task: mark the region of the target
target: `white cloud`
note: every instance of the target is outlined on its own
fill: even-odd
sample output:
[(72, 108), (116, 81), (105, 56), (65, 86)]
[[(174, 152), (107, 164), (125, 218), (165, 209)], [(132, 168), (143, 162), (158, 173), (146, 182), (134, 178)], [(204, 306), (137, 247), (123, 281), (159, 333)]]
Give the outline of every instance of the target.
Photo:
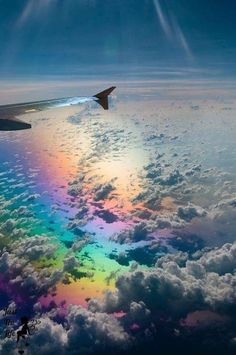
[(79, 349), (83, 350), (84, 353), (88, 354), (92, 354), (98, 351), (104, 351), (108, 352), (108, 349), (112, 350), (119, 349), (120, 352), (129, 346), (129, 336), (123, 329), (119, 322), (114, 316), (98, 312), (94, 313), (79, 306), (71, 306), (69, 310), (68, 319), (70, 327), (68, 333), (68, 353), (73, 354), (78, 354)]
[[(41, 355), (53, 355), (55, 354), (62, 355), (66, 354), (66, 349), (67, 335), (66, 331), (63, 326), (52, 321), (52, 320), (45, 316), (40, 318), (41, 324), (37, 325), (37, 329), (34, 333), (29, 339), (29, 345), (27, 348), (27, 354), (30, 355), (40, 354)], [(1, 342), (0, 346), (1, 354), (4, 355), (14, 354), (16, 349), (16, 341), (15, 337), (10, 339), (5, 339)]]
[(184, 253), (180, 253), (172, 258), (164, 257), (157, 263), (157, 267), (147, 271), (141, 270), (124, 274), (118, 277), (116, 284), (117, 289), (117, 293), (108, 293), (105, 299), (104, 308), (110, 311), (121, 309), (128, 311), (132, 302), (144, 302), (153, 314), (161, 311), (174, 318), (178, 318), (188, 314), (190, 312), (200, 309), (213, 310), (230, 314), (236, 303), (236, 275), (235, 271), (236, 255), (236, 243), (232, 244), (227, 244), (220, 248), (209, 251), (205, 251), (193, 260)]
[(156, 11), (161, 24), (163, 30), (166, 35), (169, 39), (172, 39), (172, 30), (168, 20), (163, 11), (159, 0), (153, 0)]
[(172, 42), (172, 43), (176, 43), (176, 41), (183, 50), (189, 59), (193, 59), (193, 55), (187, 40), (181, 28), (179, 23), (170, 8), (170, 6), (169, 8), (163, 0), (163, 2), (165, 5), (165, 10), (163, 10), (163, 6), (161, 4), (161, 0), (153, 0), (154, 6), (159, 20), (162, 28), (168, 40)]

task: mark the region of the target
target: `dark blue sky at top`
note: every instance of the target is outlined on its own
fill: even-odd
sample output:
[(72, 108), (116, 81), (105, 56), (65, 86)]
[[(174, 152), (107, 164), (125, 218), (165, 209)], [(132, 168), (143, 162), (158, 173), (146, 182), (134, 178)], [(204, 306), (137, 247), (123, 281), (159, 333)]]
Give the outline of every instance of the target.
[(140, 71), (152, 67), (162, 67), (176, 68), (181, 67), (213, 69), (221, 73), (233, 73), (236, 60), (236, 24), (235, 20), (236, 8), (236, 0), (86, 0), (0, 0), (0, 34), (1, 48), (0, 52), (1, 68), (1, 73), (7, 76), (16, 73), (30, 74), (45, 73), (71, 73), (108, 70), (122, 72), (122, 68), (140, 68)]

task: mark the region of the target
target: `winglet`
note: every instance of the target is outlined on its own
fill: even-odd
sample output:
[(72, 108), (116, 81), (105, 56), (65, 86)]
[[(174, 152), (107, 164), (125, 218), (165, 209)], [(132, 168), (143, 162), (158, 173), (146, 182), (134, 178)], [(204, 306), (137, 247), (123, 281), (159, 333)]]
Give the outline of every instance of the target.
[(116, 87), (113, 86), (103, 91), (98, 93), (99, 94), (97, 94), (93, 96), (99, 100), (95, 100), (106, 110), (108, 110), (109, 106), (108, 105), (108, 97), (111, 93)]

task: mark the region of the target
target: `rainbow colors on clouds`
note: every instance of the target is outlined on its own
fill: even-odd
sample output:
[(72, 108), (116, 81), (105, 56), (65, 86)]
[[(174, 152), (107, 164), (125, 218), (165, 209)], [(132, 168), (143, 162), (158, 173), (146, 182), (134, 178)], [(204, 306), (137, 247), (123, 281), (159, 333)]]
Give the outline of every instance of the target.
[[(235, 200), (235, 167), (230, 164), (235, 150), (234, 134), (236, 127), (233, 113), (234, 105), (226, 111), (227, 103), (215, 100), (202, 100), (192, 88), (188, 100), (160, 98), (155, 94), (148, 96), (145, 86), (139, 100), (125, 97), (105, 113), (93, 105), (74, 107), (26, 116), (34, 127), (30, 132), (2, 133), (0, 140), (0, 190), (0, 248), (0, 277), (1, 307), (16, 305), (20, 315), (25, 314), (42, 319), (39, 333), (32, 336), (32, 343), (38, 350), (42, 342), (37, 343), (44, 329), (48, 329), (45, 354), (55, 335), (59, 343), (52, 346), (53, 351), (59, 347), (62, 354), (78, 352), (78, 340), (88, 352), (115, 349), (135, 352), (140, 342), (151, 347), (155, 344), (171, 337), (172, 341), (185, 341), (186, 333), (194, 338), (208, 318), (210, 328), (215, 320), (227, 328), (231, 321), (231, 307), (234, 296)], [(11, 351), (14, 341), (4, 340), (1, 345), (5, 352)], [(230, 326), (226, 333), (231, 336)], [(212, 115), (212, 106), (217, 114)]]
[[(29, 209), (32, 216), (28, 222), (16, 216), (17, 228), (26, 227), (26, 236), (39, 235), (45, 235), (56, 238), (59, 243), (57, 251), (52, 262), (54, 269), (62, 267), (64, 258), (71, 252), (78, 260), (77, 276), (70, 276), (69, 280), (57, 283), (57, 289), (55, 297), (49, 295), (40, 297), (40, 301), (45, 305), (53, 299), (58, 303), (64, 300), (68, 303), (81, 304), (86, 305), (85, 299), (97, 296), (101, 297), (105, 289), (114, 289), (114, 283), (117, 275), (129, 269), (129, 265), (124, 267), (108, 257), (114, 248), (120, 252), (124, 252), (131, 246), (119, 245), (109, 240), (111, 236), (133, 224), (132, 220), (127, 216), (132, 207), (131, 199), (140, 189), (135, 175), (140, 168), (145, 158), (138, 155), (141, 151), (139, 147), (135, 150), (129, 148), (124, 140), (122, 151), (118, 151), (115, 145), (106, 145), (100, 161), (99, 150), (95, 152), (96, 146), (103, 143), (95, 139), (91, 142), (91, 135), (96, 135), (96, 126), (101, 124), (106, 125), (105, 120), (109, 121), (113, 119), (114, 114), (91, 113), (79, 127), (66, 121), (69, 111), (47, 113), (47, 120), (41, 115), (30, 117), (35, 127), (31, 132), (15, 134), (4, 134), (1, 140), (7, 140), (9, 154), (1, 157), (4, 167), (2, 171), (8, 178), (12, 177), (16, 186), (9, 187), (9, 180), (5, 180), (2, 191), (6, 191), (5, 197), (7, 201), (18, 200), (9, 206), (8, 214), (2, 220), (2, 224), (8, 218), (12, 211), (23, 206)], [(68, 225), (73, 225), (78, 203), (83, 197), (89, 216), (87, 223), (73, 229)], [(110, 181), (115, 178), (115, 187), (109, 195), (96, 202), (94, 200), (94, 186)], [(95, 214), (98, 209), (97, 204), (100, 211), (104, 205), (105, 212), (116, 220), (111, 223), (107, 223), (101, 218)], [(74, 192), (70, 189), (77, 177), (83, 175), (83, 181), (80, 192)], [(78, 252), (74, 252), (69, 249), (75, 240), (87, 240)], [(46, 261), (43, 258), (37, 262), (37, 268)], [(18, 168), (21, 174), (15, 174)], [(126, 156), (123, 156), (123, 148)], [(9, 295), (15, 299), (15, 295)]]

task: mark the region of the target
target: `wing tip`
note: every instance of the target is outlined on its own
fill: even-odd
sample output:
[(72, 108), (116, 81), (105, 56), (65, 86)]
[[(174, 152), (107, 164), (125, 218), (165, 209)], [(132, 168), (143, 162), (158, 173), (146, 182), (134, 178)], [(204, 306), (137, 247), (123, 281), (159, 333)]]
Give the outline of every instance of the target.
[(108, 110), (109, 108), (108, 100), (108, 96), (116, 89), (116, 86), (112, 86), (99, 93), (93, 96), (97, 99), (96, 101), (105, 109), (103, 110)]

